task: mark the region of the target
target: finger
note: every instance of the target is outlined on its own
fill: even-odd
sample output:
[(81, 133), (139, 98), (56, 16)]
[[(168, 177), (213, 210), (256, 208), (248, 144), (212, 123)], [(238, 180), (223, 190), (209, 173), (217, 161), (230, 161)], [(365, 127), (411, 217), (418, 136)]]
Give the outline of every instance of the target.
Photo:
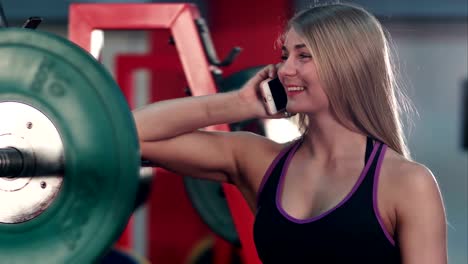
[(269, 65), (269, 69), (267, 70), (269, 70), (268, 74), (269, 78), (273, 79), (276, 78), (277, 74), (277, 70), (275, 65)]
[(270, 78), (272, 79), (276, 77), (276, 70), (275, 65), (268, 65), (263, 68), (263, 69), (258, 72), (258, 76), (263, 80), (268, 79), (266, 78)]
[(278, 62), (280, 63), (275, 64), (276, 71), (277, 71), (281, 68), (284, 63), (282, 62)]
[(292, 113), (285, 111), (281, 111), (283, 112), (280, 112), (276, 114), (269, 117), (269, 118), (274, 119), (276, 119), (289, 118), (294, 116), (298, 113)]
[(282, 67), (283, 63), (282, 62), (278, 63), (272, 66), (274, 67), (273, 72), (273, 76), (270, 78), (276, 78), (278, 74), (279, 69)]

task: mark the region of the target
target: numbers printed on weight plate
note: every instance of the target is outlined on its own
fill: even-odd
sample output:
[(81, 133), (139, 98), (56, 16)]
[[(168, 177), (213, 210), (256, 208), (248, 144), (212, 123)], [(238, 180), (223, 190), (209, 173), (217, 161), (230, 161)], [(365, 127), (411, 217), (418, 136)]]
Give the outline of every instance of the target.
[(34, 92), (41, 93), (46, 93), (55, 97), (61, 97), (65, 95), (65, 89), (66, 79), (58, 75), (56, 71), (58, 70), (55, 65), (51, 60), (45, 57), (41, 62), (35, 75), (33, 81), (31, 88)]

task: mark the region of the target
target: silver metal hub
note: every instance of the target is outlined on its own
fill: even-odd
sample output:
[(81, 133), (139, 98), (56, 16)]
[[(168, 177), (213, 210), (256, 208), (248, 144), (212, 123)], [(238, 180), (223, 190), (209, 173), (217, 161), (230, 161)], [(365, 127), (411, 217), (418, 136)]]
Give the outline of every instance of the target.
[(33, 107), (23, 103), (11, 102), (0, 102), (0, 144), (0, 148), (14, 148), (20, 152), (24, 161), (24, 165), (19, 176), (0, 177), (0, 223), (19, 223), (33, 219), (46, 210), (51, 204), (61, 188), (64, 175), (64, 165), (63, 144), (59, 133), (54, 125), (44, 114)]

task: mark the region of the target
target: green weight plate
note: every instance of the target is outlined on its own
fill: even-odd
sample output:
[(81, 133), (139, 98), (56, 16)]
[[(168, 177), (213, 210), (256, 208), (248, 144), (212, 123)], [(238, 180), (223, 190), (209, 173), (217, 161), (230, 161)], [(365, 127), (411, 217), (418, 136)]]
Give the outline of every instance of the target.
[[(139, 153), (135, 126), (128, 106), (118, 86), (103, 66), (83, 50), (65, 39), (45, 32), (9, 28), (0, 30), (0, 103), (11, 101), (29, 105), (40, 111), (50, 119), (57, 128), (63, 143), (65, 167), (63, 184), (55, 199), (45, 211), (29, 221), (12, 224), (0, 224), (0, 255), (3, 263), (92, 263), (100, 259), (120, 235), (132, 213), (138, 183)], [(0, 113), (11, 115), (16, 113)], [(47, 134), (43, 138), (47, 142)]]
[(184, 185), (192, 204), (202, 219), (211, 229), (215, 233), (227, 241), (238, 246), (240, 245), (240, 241), (230, 213), (226, 198), (225, 198), (221, 183), (188, 177), (184, 177)]

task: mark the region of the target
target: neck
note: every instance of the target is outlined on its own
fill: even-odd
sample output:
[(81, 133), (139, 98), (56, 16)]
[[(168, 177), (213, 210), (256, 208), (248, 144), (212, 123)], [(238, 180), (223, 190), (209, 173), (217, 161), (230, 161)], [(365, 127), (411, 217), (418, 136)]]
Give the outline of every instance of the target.
[(303, 145), (305, 152), (315, 159), (325, 163), (329, 163), (339, 159), (359, 154), (365, 150), (366, 136), (364, 133), (357, 132), (358, 130), (350, 125), (351, 129), (343, 125), (331, 116), (323, 114), (325, 115), (309, 115), (309, 126), (307, 134), (304, 137)]

